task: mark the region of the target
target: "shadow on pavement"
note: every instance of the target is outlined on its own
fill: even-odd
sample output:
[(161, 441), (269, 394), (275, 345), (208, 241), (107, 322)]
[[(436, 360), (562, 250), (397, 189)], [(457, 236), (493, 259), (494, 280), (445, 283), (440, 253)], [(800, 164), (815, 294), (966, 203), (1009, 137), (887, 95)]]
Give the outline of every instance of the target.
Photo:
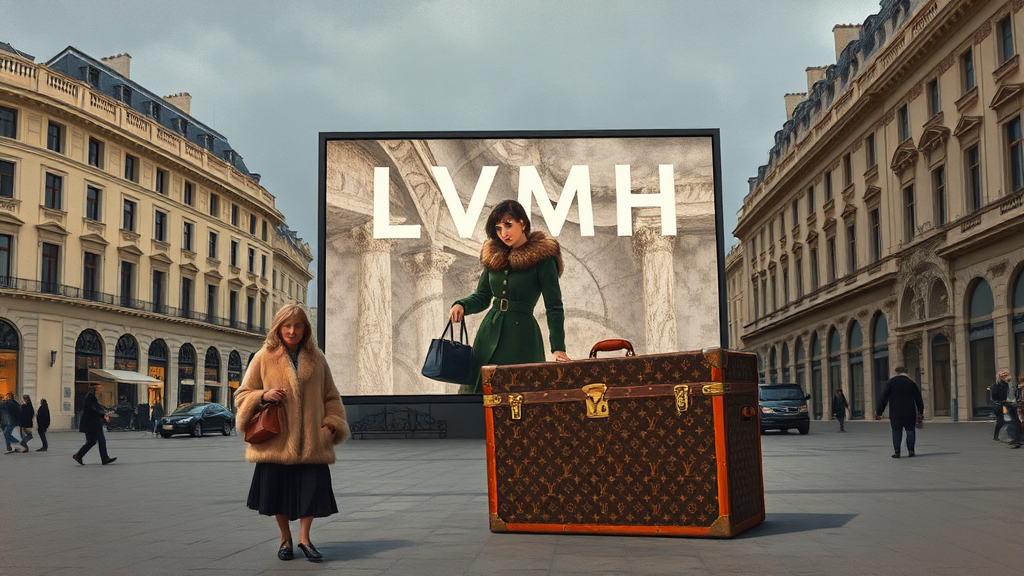
[(764, 523), (738, 536), (738, 538), (751, 537), (759, 537), (769, 535), (777, 535), (832, 528), (840, 528), (858, 515), (854, 514), (790, 513), (767, 513)]
[[(367, 541), (332, 543), (316, 546), (327, 559), (355, 559), (372, 557), (381, 552), (394, 549), (418, 546), (417, 542), (410, 540), (372, 540)], [(301, 551), (296, 550), (298, 558), (302, 558)]]

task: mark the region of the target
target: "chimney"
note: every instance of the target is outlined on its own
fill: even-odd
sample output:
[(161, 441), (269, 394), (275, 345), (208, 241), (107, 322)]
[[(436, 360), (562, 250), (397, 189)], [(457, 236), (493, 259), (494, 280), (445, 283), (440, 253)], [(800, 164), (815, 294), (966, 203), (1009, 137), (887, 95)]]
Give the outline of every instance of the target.
[(190, 115), (190, 109), (191, 97), (189, 93), (185, 92), (178, 93), (163, 97), (165, 101), (183, 111), (185, 114)]
[(101, 61), (112, 69), (126, 78), (130, 78), (130, 69), (131, 57), (127, 52), (113, 56), (102, 58)]
[(786, 111), (786, 116), (787, 120), (792, 119), (794, 111), (796, 106), (807, 97), (807, 93), (788, 93), (784, 95)]
[(855, 41), (859, 37), (862, 27), (861, 25), (853, 24), (838, 24), (833, 29), (835, 44), (836, 61), (838, 61), (842, 52), (850, 42)]
[(817, 81), (825, 79), (827, 67), (823, 66), (811, 67), (806, 68), (808, 88), (808, 93), (813, 92), (813, 86)]

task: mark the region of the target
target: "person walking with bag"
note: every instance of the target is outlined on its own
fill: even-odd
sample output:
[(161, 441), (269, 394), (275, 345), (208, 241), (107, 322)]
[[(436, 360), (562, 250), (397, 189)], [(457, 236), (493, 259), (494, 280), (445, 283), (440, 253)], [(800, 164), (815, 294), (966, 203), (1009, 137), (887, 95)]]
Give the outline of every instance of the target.
[(301, 306), (289, 304), (282, 307), (275, 317), (263, 346), (251, 359), (242, 383), (235, 393), (238, 431), (244, 436), (254, 424), (252, 419), (270, 403), (282, 406), (281, 431), (263, 443), (248, 443), (245, 460), (256, 463), (246, 505), (263, 515), (274, 516), (280, 532), (279, 560), (290, 560), (294, 557), (293, 544), (289, 521), (299, 520), (300, 528), (297, 546), (310, 562), (320, 562), (323, 557), (310, 541), (312, 518), (326, 517), (338, 512), (329, 467), (336, 459), (334, 447), (351, 436), (345, 411), (325, 357), (317, 347), (308, 315)]
[(841, 388), (837, 388), (832, 399), (832, 416), (839, 421), (839, 432), (845, 432), (844, 423), (846, 418), (848, 406), (848, 402)]
[(1002, 427), (1008, 423), (1004, 415), (1006, 411), (1006, 405), (1009, 394), (1009, 372), (1005, 370), (998, 372), (996, 383), (990, 387), (993, 415), (995, 419), (995, 426), (993, 436), (993, 440), (1000, 441), (999, 434)]
[(28, 394), (23, 396), (23, 401), (20, 407), (19, 412), (18, 425), (21, 438), (20, 444), (23, 448), (23, 452), (28, 453), (30, 450), (27, 443), (33, 438), (32, 430), (35, 415), (35, 411)]
[(16, 446), (19, 440), (13, 436), (13, 432), (18, 423), (20, 408), (12, 392), (8, 392), (2, 402), (0, 402), (0, 428), (3, 434), (6, 446), (6, 450), (5, 454), (10, 454), (18, 452)]
[(901, 365), (894, 368), (894, 376), (888, 380), (882, 393), (876, 413), (876, 420), (880, 420), (887, 404), (889, 405), (889, 414), (894, 450), (893, 458), (900, 458), (904, 430), (906, 433), (906, 445), (909, 457), (915, 457), (916, 431), (916, 426), (923, 415), (923, 399), (920, 390), (915, 382), (907, 376), (907, 369)]
[(550, 349), (556, 361), (570, 361), (565, 352), (564, 314), (559, 282), (563, 267), (560, 246), (556, 240), (539, 231), (531, 232), (528, 214), (519, 202), (507, 200), (496, 205), (487, 219), (485, 231), (488, 238), (481, 250), (482, 271), (474, 294), (455, 302), (450, 311), (450, 319), (455, 323), (463, 321), (465, 315), (489, 310), (481, 322), (473, 344), (475, 382), (462, 386), (461, 393), (481, 393), (480, 367), (484, 365), (505, 365), (545, 361), (543, 338), (533, 311), (539, 299), (543, 297), (548, 325)]
[(36, 451), (48, 451), (48, 444), (46, 436), (46, 431), (50, 425), (50, 416), (47, 401), (44, 399), (40, 399), (40, 405), (36, 415), (36, 422), (39, 436), (43, 446)]
[(83, 458), (94, 445), (98, 444), (102, 465), (112, 464), (117, 458), (108, 456), (104, 431), (104, 424), (109, 422), (109, 412), (97, 399), (104, 386), (101, 382), (91, 382), (90, 387), (90, 392), (86, 394), (83, 403), (83, 409), (80, 422), (79, 431), (86, 434), (86, 443), (71, 457), (80, 465), (84, 465)]

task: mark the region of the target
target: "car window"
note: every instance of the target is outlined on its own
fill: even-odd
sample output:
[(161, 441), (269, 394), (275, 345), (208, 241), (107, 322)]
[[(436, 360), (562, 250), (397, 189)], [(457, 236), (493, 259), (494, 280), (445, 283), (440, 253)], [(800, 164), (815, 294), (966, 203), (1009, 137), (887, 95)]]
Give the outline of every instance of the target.
[(805, 400), (805, 393), (798, 387), (781, 387), (777, 388), (759, 388), (759, 399), (766, 401), (795, 400)]

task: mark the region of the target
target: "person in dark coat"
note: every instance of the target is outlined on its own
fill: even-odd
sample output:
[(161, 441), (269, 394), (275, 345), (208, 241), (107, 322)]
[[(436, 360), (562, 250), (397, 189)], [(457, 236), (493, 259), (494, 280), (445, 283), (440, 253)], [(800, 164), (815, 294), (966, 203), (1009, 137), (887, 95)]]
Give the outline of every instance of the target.
[(1002, 427), (1007, 424), (1003, 416), (1006, 409), (1006, 405), (1009, 393), (1009, 372), (1004, 370), (997, 375), (996, 383), (990, 387), (990, 393), (991, 397), (993, 414), (995, 419), (995, 424), (993, 440), (999, 441), (999, 433)]
[(882, 415), (888, 403), (894, 450), (893, 458), (900, 458), (903, 439), (903, 431), (906, 430), (906, 444), (909, 457), (915, 457), (916, 432), (915, 427), (919, 418), (923, 417), (923, 399), (920, 390), (915, 382), (907, 376), (907, 369), (902, 366), (897, 366), (894, 370), (895, 374), (886, 384), (881, 396), (879, 405), (876, 412), (876, 420), (881, 420)]
[(46, 436), (46, 431), (50, 425), (50, 416), (47, 401), (44, 399), (40, 399), (40, 404), (36, 416), (36, 422), (39, 436), (43, 446), (36, 451), (47, 451), (48, 447), (48, 444)]
[(152, 427), (154, 434), (155, 435), (159, 433), (158, 429), (160, 420), (164, 417), (164, 410), (160, 402), (155, 402), (151, 411)]
[(8, 392), (4, 400), (0, 404), (0, 427), (2, 430), (6, 446), (6, 450), (5, 454), (9, 454), (17, 452), (14, 446), (19, 442), (13, 435), (13, 431), (17, 427), (20, 410), (12, 392)]
[(21, 438), (20, 445), (25, 453), (29, 452), (28, 441), (33, 438), (32, 430), (34, 426), (35, 411), (29, 396), (27, 394), (23, 396), (23, 401), (20, 407), (19, 412), (18, 425)]
[(844, 424), (848, 407), (848, 402), (841, 388), (836, 390), (832, 399), (832, 416), (839, 421), (840, 428), (838, 432), (845, 432)]
[(86, 443), (72, 457), (79, 465), (84, 465), (82, 458), (98, 442), (102, 465), (107, 465), (118, 459), (109, 457), (106, 447), (106, 441), (103, 428), (105, 423), (109, 421), (108, 410), (98, 402), (98, 394), (103, 388), (103, 383), (93, 382), (89, 393), (85, 396), (79, 431), (86, 434)]
[(475, 381), (463, 386), (462, 393), (481, 393), (480, 368), (486, 364), (502, 365), (543, 362), (546, 358), (540, 328), (532, 313), (539, 299), (543, 296), (548, 328), (550, 349), (556, 361), (570, 361), (565, 352), (564, 314), (559, 282), (563, 268), (560, 247), (556, 240), (539, 231), (531, 232), (528, 214), (520, 203), (509, 199), (496, 205), (487, 219), (485, 231), (488, 238), (481, 251), (482, 270), (476, 290), (472, 295), (456, 301), (449, 312), (452, 322), (462, 322), (465, 315), (488, 310), (479, 327), (473, 345), (473, 370)]

